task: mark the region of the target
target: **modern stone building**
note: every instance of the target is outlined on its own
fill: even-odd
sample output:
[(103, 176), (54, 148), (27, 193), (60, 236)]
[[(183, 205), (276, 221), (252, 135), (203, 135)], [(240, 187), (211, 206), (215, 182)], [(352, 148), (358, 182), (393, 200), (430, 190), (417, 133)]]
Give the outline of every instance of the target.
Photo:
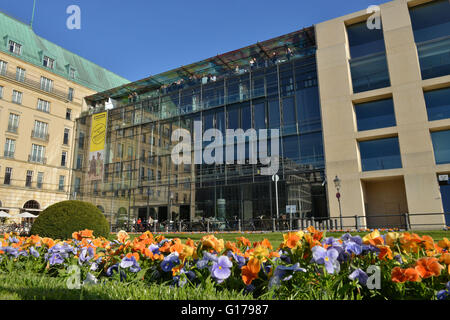
[(87, 108), (84, 97), (128, 82), (127, 80), (77, 55), (66, 50), (36, 34), (30, 26), (0, 12), (0, 200), (0, 209), (14, 215), (26, 210), (36, 214), (52, 204), (69, 198), (75, 124), (75, 119)]
[[(354, 13), (316, 25), (317, 60), (327, 177), (330, 214), (335, 217), (340, 215), (335, 186), (331, 182), (337, 175), (341, 181), (341, 203), (343, 215), (363, 215), (369, 227), (385, 224), (405, 224), (401, 217), (387, 215), (409, 213), (411, 224), (421, 228), (438, 227), (444, 223), (443, 216), (413, 215), (418, 214), (450, 212), (450, 188), (448, 181), (450, 166), (450, 3), (446, 0), (426, 1), (396, 0), (380, 5), (381, 29), (368, 29), (367, 22), (369, 15), (366, 10)], [(450, 221), (447, 214), (447, 226)]]
[[(77, 121), (77, 136), (83, 143), (91, 138), (92, 117), (105, 112), (107, 117), (104, 139), (105, 158), (101, 176), (93, 179), (95, 169), (86, 158), (93, 160), (86, 147), (77, 149), (72, 182), (72, 196), (92, 202), (101, 207), (114, 223), (116, 217), (190, 220), (211, 217), (221, 220), (268, 218), (280, 218), (288, 213), (288, 206), (294, 206), (296, 217), (312, 217), (323, 220), (343, 218), (343, 226), (355, 226), (355, 215), (361, 227), (406, 227), (408, 223), (415, 228), (441, 228), (450, 222), (443, 213), (450, 212), (450, 188), (448, 177), (450, 170), (450, 2), (446, 0), (394, 0), (371, 10), (364, 10), (167, 72), (86, 97), (86, 101), (92, 108), (90, 113)], [(278, 129), (280, 133), (279, 156), (278, 209), (275, 184), (270, 177), (261, 175), (261, 166), (250, 162), (247, 152), (244, 163), (231, 165), (217, 164), (174, 165), (170, 158), (172, 148), (171, 133), (178, 128), (186, 128), (193, 134), (195, 121), (201, 121), (204, 130), (214, 128), (223, 133), (228, 129)], [(204, 143), (196, 148), (205, 151), (208, 144)], [(131, 94), (137, 93), (138, 99), (134, 102)], [(339, 191), (333, 181), (340, 182)], [(196, 146), (192, 144), (192, 158)]]

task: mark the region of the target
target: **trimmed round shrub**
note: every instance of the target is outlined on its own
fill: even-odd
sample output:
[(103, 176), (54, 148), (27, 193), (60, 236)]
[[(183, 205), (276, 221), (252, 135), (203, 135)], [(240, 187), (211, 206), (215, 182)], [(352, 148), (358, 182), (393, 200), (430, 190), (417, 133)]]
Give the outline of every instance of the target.
[(72, 200), (68, 201), (63, 201), (50, 206), (41, 213), (35, 221), (31, 229), (31, 234), (56, 239), (66, 240), (72, 238), (72, 233), (88, 229), (93, 231), (94, 236), (98, 237), (102, 236), (106, 238), (109, 234), (109, 230), (110, 230), (108, 221), (99, 209), (91, 203), (79, 201)]

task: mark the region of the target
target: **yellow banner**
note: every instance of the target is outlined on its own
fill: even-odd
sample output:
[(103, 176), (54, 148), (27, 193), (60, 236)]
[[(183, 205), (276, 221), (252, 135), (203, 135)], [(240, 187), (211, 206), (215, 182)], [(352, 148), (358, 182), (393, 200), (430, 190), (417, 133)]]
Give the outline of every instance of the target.
[(106, 129), (107, 121), (107, 112), (102, 112), (104, 113), (95, 114), (92, 118), (91, 135), (90, 152), (94, 152), (102, 150), (105, 148)]

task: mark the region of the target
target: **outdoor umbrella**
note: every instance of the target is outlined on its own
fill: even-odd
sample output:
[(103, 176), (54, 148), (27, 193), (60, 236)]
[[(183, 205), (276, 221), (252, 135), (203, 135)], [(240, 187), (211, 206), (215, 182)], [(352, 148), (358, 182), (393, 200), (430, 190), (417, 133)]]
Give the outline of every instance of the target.
[(18, 218), (36, 218), (38, 217), (28, 212), (23, 212), (16, 216)]
[(0, 211), (0, 218), (10, 218), (13, 217), (4, 211)]

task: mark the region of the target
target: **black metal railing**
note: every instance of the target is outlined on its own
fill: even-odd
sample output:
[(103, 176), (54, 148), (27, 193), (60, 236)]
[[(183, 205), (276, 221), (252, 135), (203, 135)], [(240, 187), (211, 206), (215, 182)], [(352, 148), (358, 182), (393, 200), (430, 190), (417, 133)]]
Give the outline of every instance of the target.
[(44, 164), (48, 163), (47, 162), (47, 158), (43, 157), (33, 156), (34, 155), (29, 155), (28, 158), (28, 162)]
[[(142, 223), (139, 225), (130, 221), (130, 226), (127, 221), (120, 224), (115, 224), (111, 226), (111, 232), (116, 232), (122, 230), (130, 232), (143, 232), (148, 231), (156, 233), (185, 232), (203, 232), (207, 233), (218, 232), (285, 232), (299, 230), (303, 230), (311, 226), (319, 230), (340, 231), (360, 231), (370, 229), (395, 229), (407, 231), (417, 229), (447, 229), (444, 213), (419, 213), (413, 214), (406, 213), (402, 214), (373, 215), (369, 216), (342, 216), (342, 226), (339, 217), (326, 218), (320, 217), (315, 217), (269, 218), (260, 217), (251, 219), (233, 219), (219, 220), (210, 218), (194, 221), (179, 220), (175, 221), (161, 221), (154, 220), (149, 223)], [(422, 221), (430, 221), (429, 217), (442, 217), (441, 222), (430, 223), (414, 222), (411, 217), (419, 217), (421, 216), (426, 218)]]
[(31, 137), (34, 138), (38, 139), (49, 142), (49, 134), (41, 131), (32, 130), (32, 132)]
[(4, 71), (0, 73), (0, 77), (2, 77), (6, 78), (10, 80), (18, 81), (27, 85), (33, 88), (53, 94), (64, 100), (68, 101), (68, 93), (54, 88), (53, 86), (47, 86), (43, 85), (40, 81), (36, 81), (29, 78), (25, 76), (20, 78), (19, 81), (16, 75), (16, 72)]

